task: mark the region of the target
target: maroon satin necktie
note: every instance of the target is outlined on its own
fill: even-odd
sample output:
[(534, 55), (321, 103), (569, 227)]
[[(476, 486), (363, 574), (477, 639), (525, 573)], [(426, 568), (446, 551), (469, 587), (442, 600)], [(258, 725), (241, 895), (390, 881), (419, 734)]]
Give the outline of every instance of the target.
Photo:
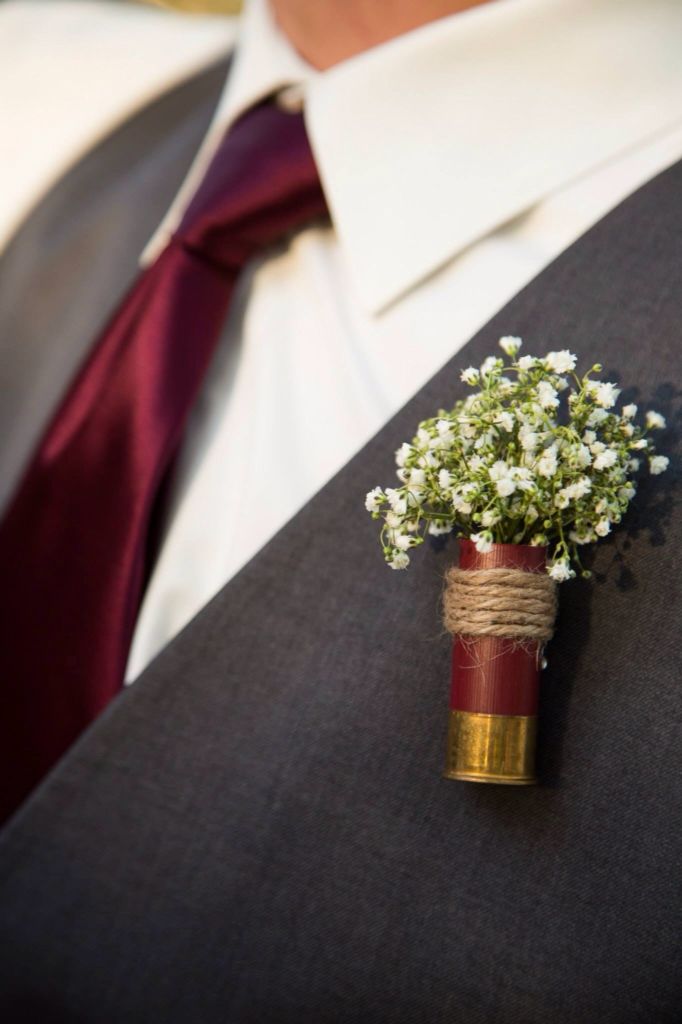
[(142, 273), (100, 337), (46, 433), (0, 528), (0, 685), (3, 699), (0, 714), (0, 816), (6, 817), (120, 687), (144, 581), (152, 512), (222, 327), (237, 276), (247, 259), (327, 210), (301, 115), (283, 112), (270, 102), (248, 112), (229, 130), (176, 234), (153, 265)]

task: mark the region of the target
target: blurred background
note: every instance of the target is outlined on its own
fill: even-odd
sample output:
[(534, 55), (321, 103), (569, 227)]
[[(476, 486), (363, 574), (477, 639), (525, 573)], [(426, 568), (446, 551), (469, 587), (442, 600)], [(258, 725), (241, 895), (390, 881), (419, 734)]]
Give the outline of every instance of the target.
[(169, 88), (213, 62), (232, 48), (238, 27), (241, 0), (0, 0), (0, 93), (3, 97), (0, 138), (0, 253), (31, 210), (63, 174), (93, 146), (137, 110)]

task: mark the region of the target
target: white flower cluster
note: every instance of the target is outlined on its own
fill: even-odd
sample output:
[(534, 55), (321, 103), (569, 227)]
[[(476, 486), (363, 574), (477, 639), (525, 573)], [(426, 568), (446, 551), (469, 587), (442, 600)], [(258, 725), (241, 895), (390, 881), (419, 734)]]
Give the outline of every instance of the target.
[(469, 367), (461, 372), (461, 381), (477, 390), (455, 406), (420, 424), (413, 442), (401, 445), (396, 454), (400, 487), (370, 490), (365, 505), (374, 518), (383, 520), (381, 538), (384, 555), (392, 569), (408, 567), (411, 549), (422, 543), (427, 535), (438, 536), (455, 530), (485, 552), (496, 542), (548, 546), (551, 552), (547, 571), (557, 581), (569, 580), (581, 566), (577, 548), (606, 536), (621, 519), (637, 489), (632, 477), (647, 458), (650, 473), (657, 475), (667, 469), (669, 458), (656, 453), (648, 431), (665, 428), (665, 418), (656, 411), (647, 411), (644, 428), (634, 423), (638, 407), (630, 403), (619, 412), (615, 408), (620, 392), (616, 384), (592, 378), (602, 370), (598, 364), (582, 377), (575, 374), (576, 357), (567, 350), (551, 352), (542, 358), (518, 355), (522, 339), (504, 336), (498, 344), (511, 361), (489, 356), (479, 368)]

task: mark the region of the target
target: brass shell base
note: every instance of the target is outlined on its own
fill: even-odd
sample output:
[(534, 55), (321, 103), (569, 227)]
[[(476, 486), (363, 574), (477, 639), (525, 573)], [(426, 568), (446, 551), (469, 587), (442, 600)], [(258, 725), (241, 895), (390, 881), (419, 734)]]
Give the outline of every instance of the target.
[(512, 716), (476, 713), (453, 710), (450, 714), (446, 763), (444, 778), (462, 781), (515, 785), (534, 785), (537, 781), (534, 768), (537, 721), (536, 716)]

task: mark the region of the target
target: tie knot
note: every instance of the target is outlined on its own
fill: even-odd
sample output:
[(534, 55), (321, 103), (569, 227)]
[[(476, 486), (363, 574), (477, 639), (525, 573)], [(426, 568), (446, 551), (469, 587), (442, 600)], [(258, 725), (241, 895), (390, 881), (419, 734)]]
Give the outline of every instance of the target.
[(301, 113), (292, 113), (279, 109), (271, 100), (253, 108), (238, 119), (226, 134), (182, 220), (175, 237), (186, 248), (231, 271), (238, 271), (254, 254), (326, 212), (327, 207)]

